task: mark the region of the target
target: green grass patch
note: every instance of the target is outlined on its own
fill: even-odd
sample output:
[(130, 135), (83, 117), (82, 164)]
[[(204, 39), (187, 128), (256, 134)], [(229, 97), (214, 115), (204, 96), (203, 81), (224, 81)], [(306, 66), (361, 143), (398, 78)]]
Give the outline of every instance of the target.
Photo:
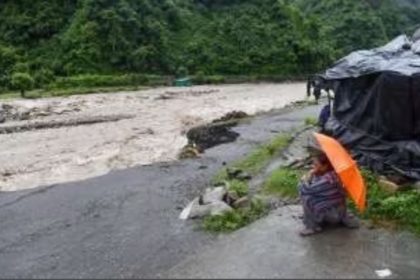
[[(231, 232), (243, 227), (253, 222), (268, 213), (267, 205), (266, 207), (261, 201), (253, 200), (250, 207), (243, 209), (237, 209), (218, 216), (208, 217), (203, 220), (203, 228), (208, 231), (213, 232)], [(262, 145), (254, 151), (248, 156), (232, 165), (233, 168), (236, 168), (255, 176), (259, 172), (282, 150), (287, 147), (292, 139), (292, 134), (282, 134), (271, 141), (268, 144)], [(223, 168), (213, 179), (214, 183), (229, 182), (229, 191), (234, 191), (241, 197), (247, 195), (249, 191), (249, 187), (247, 183), (239, 180), (230, 180), (227, 172), (227, 168)]]
[(88, 74), (74, 76), (64, 77), (58, 78), (53, 82), (46, 87), (49, 89), (62, 89), (85, 88), (98, 88), (115, 87), (138, 86), (163, 86), (172, 84), (172, 78), (168, 77), (152, 75), (134, 74), (116, 74), (110, 75)]
[(410, 230), (420, 236), (420, 193), (414, 190), (401, 191), (394, 194), (385, 191), (381, 189), (378, 182), (379, 180), (377, 176), (371, 172), (364, 170), (363, 175), (368, 188), (368, 207), (366, 212), (361, 216), (364, 218), (369, 219), (379, 224), (393, 224), (400, 228)]
[(213, 216), (208, 217), (203, 220), (203, 228), (207, 231), (215, 233), (225, 233), (234, 231), (252, 223), (253, 222), (264, 216), (268, 213), (268, 209), (261, 201), (257, 200), (253, 200), (250, 207), (248, 208), (232, 210), (221, 215)]
[(260, 75), (256, 74), (252, 75), (207, 75), (203, 73), (196, 73), (195, 75), (191, 75), (190, 77), (194, 85), (211, 84), (230, 84), (251, 83), (266, 82), (279, 83), (293, 81), (306, 81), (308, 76), (304, 74), (296, 75), (283, 75), (279, 74), (275, 75), (276, 74), (270, 75)]
[[(51, 77), (45, 81), (36, 84), (36, 90), (29, 91), (26, 98), (31, 99), (58, 96), (67, 96), (80, 94), (101, 93), (120, 91), (134, 91), (140, 88), (163, 86), (173, 86), (175, 78), (173, 76), (165, 75), (154, 75), (131, 73), (116, 73), (112, 74), (84, 74), (65, 77)], [(292, 80), (295, 81), (306, 80), (305, 75), (292, 76), (276, 75), (206, 75), (200, 73), (190, 76), (193, 85), (210, 84), (234, 84), (254, 82), (283, 82)], [(0, 99), (15, 99), (20, 98), (20, 93), (11, 91), (9, 92), (7, 88), (0, 88)], [(42, 72), (39, 76), (43, 77)]]
[(249, 192), (249, 187), (247, 183), (243, 181), (235, 180), (230, 180), (229, 182), (228, 180), (229, 186), (229, 191), (236, 192), (239, 196), (240, 197), (246, 196)]
[(105, 93), (111, 93), (127, 91), (137, 91), (147, 89), (147, 87), (139, 86), (120, 86), (118, 87), (103, 87), (85, 88), (81, 87), (77, 88), (66, 89), (60, 90), (54, 90), (46, 91), (45, 93), (46, 95), (50, 95), (56, 97), (61, 96), (82, 95), (86, 94)]
[(312, 117), (307, 117), (305, 120), (305, 125), (312, 126), (317, 126), (318, 123), (316, 118)]
[(296, 198), (298, 195), (298, 184), (303, 172), (293, 169), (283, 168), (273, 172), (266, 181), (263, 188), (264, 192), (271, 194), (278, 195), (283, 197)]
[[(267, 144), (261, 146), (254, 151), (249, 155), (243, 159), (233, 164), (232, 167), (240, 169), (252, 175), (255, 175), (262, 170), (267, 163), (271, 160), (282, 150), (289, 144), (292, 139), (292, 134), (283, 134), (278, 136), (273, 140)], [(229, 179), (227, 173), (226, 168), (220, 171), (213, 179), (214, 182), (217, 183), (225, 181)]]
[[(173, 82), (173, 78), (169, 76), (148, 75), (136, 74), (115, 74), (111, 75), (91, 74), (86, 74), (82, 75), (65, 77), (59, 77), (50, 83), (42, 86), (42, 90), (41, 88), (27, 92), (26, 98), (31, 99), (58, 96), (67, 96), (80, 94), (103, 93), (123, 91), (136, 91), (150, 87), (161, 86), (170, 86)], [(0, 99), (20, 98), (20, 94), (17, 92), (3, 92), (0, 95)]]

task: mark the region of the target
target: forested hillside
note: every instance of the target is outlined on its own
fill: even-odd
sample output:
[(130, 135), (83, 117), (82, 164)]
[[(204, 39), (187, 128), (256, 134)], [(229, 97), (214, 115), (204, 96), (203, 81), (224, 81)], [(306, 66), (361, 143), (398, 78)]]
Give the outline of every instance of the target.
[(173, 75), (182, 68), (191, 74), (208, 75), (294, 75), (316, 72), (330, 64), (335, 59), (352, 50), (376, 46), (403, 32), (412, 33), (419, 23), (420, 7), (419, 1), (366, 0), (159, 0), (3, 0), (0, 3), (0, 88), (7, 89), (20, 82), (17, 73), (27, 75), (23, 79), (32, 77), (31, 86), (42, 87), (61, 77), (85, 74), (102, 74), (115, 75), (123, 73), (134, 73), (164, 75)]

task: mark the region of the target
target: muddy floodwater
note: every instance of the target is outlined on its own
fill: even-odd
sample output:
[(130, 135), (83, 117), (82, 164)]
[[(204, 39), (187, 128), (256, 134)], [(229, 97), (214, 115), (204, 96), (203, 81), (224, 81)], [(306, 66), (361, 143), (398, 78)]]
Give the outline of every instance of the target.
[(0, 130), (0, 191), (14, 191), (65, 182), (81, 180), (105, 174), (112, 170), (128, 168), (134, 166), (176, 160), (179, 152), (187, 142), (185, 134), (192, 127), (208, 123), (233, 111), (242, 111), (250, 115), (283, 107), (292, 102), (305, 99), (305, 83), (288, 83), (286, 84), (253, 84), (210, 86), (198, 86), (187, 88), (161, 88), (135, 92), (121, 92), (110, 94), (98, 94), (34, 100), (19, 100), (2, 102), (0, 114), (1, 119)]

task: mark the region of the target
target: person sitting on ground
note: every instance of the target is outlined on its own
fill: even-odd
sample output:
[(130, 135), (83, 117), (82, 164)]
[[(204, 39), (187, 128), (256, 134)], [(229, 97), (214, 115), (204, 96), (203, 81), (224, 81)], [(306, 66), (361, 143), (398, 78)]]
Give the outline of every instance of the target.
[(299, 192), (303, 208), (303, 221), (305, 228), (299, 233), (303, 236), (313, 235), (322, 231), (322, 227), (326, 224), (341, 224), (350, 228), (358, 228), (358, 223), (353, 217), (348, 214), (346, 203), (346, 193), (338, 177), (326, 155), (322, 153), (318, 153), (313, 160), (313, 168), (307, 175), (303, 177), (299, 186)]

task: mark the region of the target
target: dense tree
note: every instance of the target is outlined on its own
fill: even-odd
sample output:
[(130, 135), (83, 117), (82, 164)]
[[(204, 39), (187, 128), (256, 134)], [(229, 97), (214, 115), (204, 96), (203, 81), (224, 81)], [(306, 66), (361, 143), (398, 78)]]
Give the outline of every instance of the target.
[(395, 0), (183, 0), (36, 0), (2, 0), (0, 4), (0, 90), (12, 87), (11, 78), (13, 73), (28, 73), (33, 76), (37, 87), (50, 83), (57, 76), (69, 76), (81, 74), (98, 74), (131, 73), (175, 75), (180, 68), (194, 74), (232, 74), (291, 75), (312, 73), (324, 68), (340, 56), (355, 49), (374, 47), (403, 32), (411, 32), (416, 28), (420, 17), (420, 4), (418, 0), (399, 1)]
[(13, 88), (20, 91), (21, 95), (21, 97), (25, 97), (25, 92), (28, 90), (32, 89), (33, 85), (34, 85), (34, 81), (30, 74), (26, 73), (18, 72), (17, 73), (13, 73), (11, 77), (11, 82), (12, 88)]

